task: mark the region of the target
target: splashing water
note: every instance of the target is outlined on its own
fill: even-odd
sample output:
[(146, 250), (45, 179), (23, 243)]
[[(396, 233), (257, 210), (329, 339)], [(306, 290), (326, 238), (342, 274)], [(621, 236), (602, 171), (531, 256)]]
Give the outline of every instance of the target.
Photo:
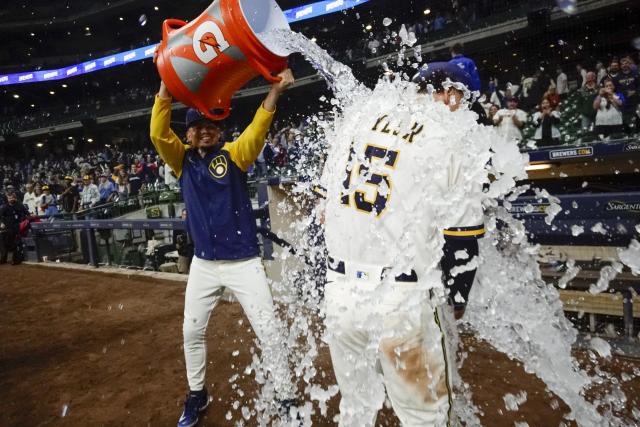
[[(508, 356), (522, 362), (527, 372), (534, 374), (544, 381), (550, 390), (566, 402), (571, 411), (568, 418), (586, 426), (623, 425), (607, 408), (602, 416), (594, 405), (582, 396), (594, 379), (580, 368), (570, 353), (578, 333), (565, 317), (558, 291), (543, 280), (537, 260), (538, 247), (528, 244), (523, 224), (512, 216), (505, 207), (529, 187), (516, 187), (516, 181), (526, 177), (527, 156), (520, 153), (516, 145), (495, 136), (492, 130), (478, 127), (472, 144), (449, 148), (459, 153), (469, 153), (470, 160), (465, 165), (469, 182), (483, 182), (473, 173), (490, 173), (496, 178), (484, 193), (487, 235), (481, 242), (480, 257), (471, 260), (478, 263), (478, 271), (464, 320), (483, 339)], [(324, 334), (323, 328), (315, 319), (323, 314), (319, 309), (326, 251), (320, 228), (321, 208), (308, 201), (309, 183), (295, 183), (286, 190), (293, 196), (277, 205), (283, 215), (294, 213), (300, 218), (279, 234), (286, 240), (297, 243), (294, 253), (282, 252), (282, 280), (274, 284), (275, 293), (285, 308), (290, 323), (286, 343), (296, 377), (305, 380), (304, 392), (325, 411), (327, 400), (337, 392), (335, 386), (324, 389), (313, 383), (317, 373), (313, 364)], [(331, 118), (316, 116), (309, 119), (314, 124), (305, 136), (311, 152), (330, 152), (325, 167), (333, 176), (342, 171), (332, 171), (334, 156), (346, 153), (363, 117), (371, 117), (380, 112), (396, 109), (395, 118), (400, 123), (418, 115), (437, 115), (443, 120), (453, 120), (433, 103), (407, 100), (411, 84), (397, 79), (393, 82), (379, 82), (374, 90), (370, 90), (357, 80), (349, 67), (334, 60), (323, 49), (302, 35), (284, 30), (270, 33), (271, 41), (293, 52), (300, 52), (324, 78), (335, 97)], [(393, 249), (399, 269), (421, 268), (419, 276), (429, 277), (435, 271), (442, 249), (442, 237), (435, 237), (429, 247), (430, 255), (418, 265), (425, 254), (416, 252), (411, 239), (400, 237)], [(427, 191), (428, 184), (414, 190), (433, 201), (435, 223), (429, 226), (443, 226), (446, 222), (443, 216), (465, 197), (470, 189), (463, 186), (440, 201)], [(467, 425), (479, 425), (469, 388), (454, 371), (454, 386), (463, 391), (455, 396), (455, 411)], [(560, 211), (558, 201), (543, 190), (535, 190), (538, 197), (548, 199), (552, 205), (545, 220), (549, 225)], [(463, 111), (448, 128), (454, 133), (476, 120), (471, 112)], [(438, 174), (440, 164), (425, 163), (424, 173), (416, 178), (416, 183), (427, 183), (434, 174)], [(601, 402), (615, 408), (625, 401), (624, 394), (617, 388)], [(444, 324), (451, 347), (457, 347), (458, 336), (453, 321)], [(310, 172), (306, 164), (297, 166), (312, 178), (318, 178), (320, 170), (316, 158)], [(561, 287), (578, 274), (579, 268), (572, 266), (560, 282)], [(379, 340), (374, 330), (380, 323), (368, 318), (368, 330)], [(506, 397), (516, 408), (527, 396)], [(619, 269), (616, 264), (610, 273), (604, 271), (601, 285)], [(301, 411), (302, 418), (309, 420), (311, 409), (308, 403)], [(405, 237), (412, 224), (406, 224), (398, 235)], [(639, 249), (632, 245), (629, 254)], [(413, 209), (402, 204), (399, 209)], [(253, 368), (260, 371), (260, 366), (254, 363)], [(352, 186), (362, 184), (356, 179)], [(385, 298), (384, 292), (376, 298)]]

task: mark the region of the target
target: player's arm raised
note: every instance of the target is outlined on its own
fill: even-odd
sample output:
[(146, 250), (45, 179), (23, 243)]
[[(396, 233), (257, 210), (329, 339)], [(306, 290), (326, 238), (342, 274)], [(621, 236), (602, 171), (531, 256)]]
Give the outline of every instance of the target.
[[(181, 174), (182, 166), (186, 148), (180, 139), (170, 128), (171, 118), (171, 110), (172, 98), (165, 84), (161, 81), (160, 87), (155, 99), (152, 111), (150, 125), (150, 138), (153, 144), (160, 156), (172, 169), (178, 178)], [(156, 61), (157, 55), (157, 51), (154, 55), (154, 62)]]
[(266, 135), (271, 124), (276, 110), (276, 105), (281, 94), (294, 83), (294, 78), (292, 73), (288, 68), (277, 75), (282, 79), (279, 82), (273, 83), (267, 96), (256, 113), (252, 122), (233, 143), (227, 144), (225, 148), (229, 151), (231, 158), (238, 167), (245, 171), (254, 163), (263, 147), (265, 143)]

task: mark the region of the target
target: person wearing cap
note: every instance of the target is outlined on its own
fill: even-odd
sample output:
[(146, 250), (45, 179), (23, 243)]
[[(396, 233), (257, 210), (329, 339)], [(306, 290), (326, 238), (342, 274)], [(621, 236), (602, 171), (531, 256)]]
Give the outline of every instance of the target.
[(59, 214), (59, 211), (57, 205), (57, 196), (51, 192), (49, 185), (45, 185), (43, 188), (43, 195), (41, 199), (41, 208), (43, 211), (43, 215), (48, 217)]
[[(417, 94), (402, 82), (396, 104), (379, 102), (375, 95), (363, 100), (362, 111), (376, 111), (358, 116), (358, 121), (344, 119), (353, 129), (336, 131), (338, 138), (325, 163), (321, 181), (325, 193), (324, 228), (328, 257), (325, 293), (325, 322), (331, 358), (341, 397), (338, 425), (372, 427), (387, 395), (401, 424), (407, 426), (435, 427), (449, 425), (452, 399), (451, 373), (442, 323), (448, 318), (463, 315), (474, 273), (461, 280), (453, 277), (454, 267), (463, 265), (461, 274), (474, 267), (465, 265), (478, 253), (477, 240), (484, 235), (482, 204), (482, 182), (488, 182), (485, 167), (490, 158), (488, 143), (495, 135), (493, 128), (478, 124), (476, 115), (469, 109), (470, 75), (455, 64), (438, 62), (429, 64), (414, 77)], [(439, 219), (444, 199), (450, 196), (465, 197), (452, 204), (444, 219)], [(455, 258), (455, 252), (465, 253), (465, 260)], [(445, 258), (439, 251), (443, 239)], [(381, 84), (383, 92), (393, 89)]]
[(100, 193), (97, 186), (93, 182), (93, 178), (89, 175), (83, 175), (83, 185), (82, 190), (80, 194), (81, 208), (84, 210), (89, 209), (95, 206), (100, 200)]
[(0, 264), (6, 264), (8, 260), (8, 254), (12, 252), (12, 265), (17, 265), (21, 263), (22, 259), (22, 246), (19, 231), (21, 222), (29, 216), (27, 209), (18, 201), (16, 193), (12, 191), (7, 191), (6, 196), (8, 202), (0, 207)]
[(113, 195), (118, 192), (114, 183), (108, 179), (108, 173), (100, 173), (100, 182), (98, 186), (100, 197), (100, 203), (107, 203), (112, 201)]
[(38, 215), (48, 215), (51, 211), (50, 206), (55, 206), (56, 202), (56, 198), (54, 194), (52, 194), (49, 185), (43, 185), (42, 190), (43, 194), (40, 197), (38, 203)]
[(527, 113), (518, 108), (518, 99), (512, 96), (506, 99), (507, 107), (499, 110), (495, 115), (493, 119), (499, 133), (509, 140), (515, 140), (520, 141), (522, 138), (522, 130), (527, 120)]
[(281, 80), (273, 84), (250, 124), (234, 142), (223, 142), (221, 123), (212, 121), (195, 109), (186, 111), (186, 139), (189, 145), (184, 145), (170, 127), (172, 98), (163, 81), (155, 98), (150, 125), (150, 138), (159, 155), (178, 177), (186, 208), (189, 214), (186, 220), (187, 230), (193, 240), (194, 254), (186, 287), (183, 329), (184, 349), (189, 390), (178, 426), (186, 427), (196, 424), (200, 413), (209, 403), (205, 382), (206, 356), (205, 334), (210, 314), (217, 304), (224, 288), (231, 290), (240, 302), (260, 342), (263, 360), (275, 384), (279, 408), (283, 416), (293, 404), (293, 392), (286, 354), (282, 353), (278, 356), (273, 352), (282, 352), (282, 333), (279, 328), (258, 245), (256, 223), (246, 187), (248, 169), (254, 163), (264, 144), (267, 132), (272, 122), (278, 98), (294, 81), (291, 71), (287, 69), (278, 74)]

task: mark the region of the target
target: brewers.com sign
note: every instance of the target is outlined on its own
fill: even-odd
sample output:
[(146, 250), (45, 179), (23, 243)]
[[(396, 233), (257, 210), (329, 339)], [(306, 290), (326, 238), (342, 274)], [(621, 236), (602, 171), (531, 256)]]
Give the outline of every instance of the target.
[(554, 159), (574, 158), (585, 157), (589, 157), (593, 156), (593, 147), (578, 147), (576, 148), (565, 149), (557, 150), (553, 150), (549, 152), (549, 158), (553, 160)]

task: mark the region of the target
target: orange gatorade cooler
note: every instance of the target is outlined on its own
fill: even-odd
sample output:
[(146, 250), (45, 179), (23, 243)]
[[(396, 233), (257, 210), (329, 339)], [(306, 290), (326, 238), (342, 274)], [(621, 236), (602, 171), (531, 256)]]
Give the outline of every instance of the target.
[(272, 83), (280, 80), (271, 74), (287, 68), (287, 53), (266, 36), (272, 30), (289, 29), (287, 18), (274, 0), (216, 0), (196, 19), (190, 23), (175, 19), (164, 20), (162, 41), (158, 49), (157, 66), (161, 77), (173, 97), (186, 105), (196, 108), (212, 120), (220, 120), (229, 116), (231, 99), (235, 92), (259, 74)]

